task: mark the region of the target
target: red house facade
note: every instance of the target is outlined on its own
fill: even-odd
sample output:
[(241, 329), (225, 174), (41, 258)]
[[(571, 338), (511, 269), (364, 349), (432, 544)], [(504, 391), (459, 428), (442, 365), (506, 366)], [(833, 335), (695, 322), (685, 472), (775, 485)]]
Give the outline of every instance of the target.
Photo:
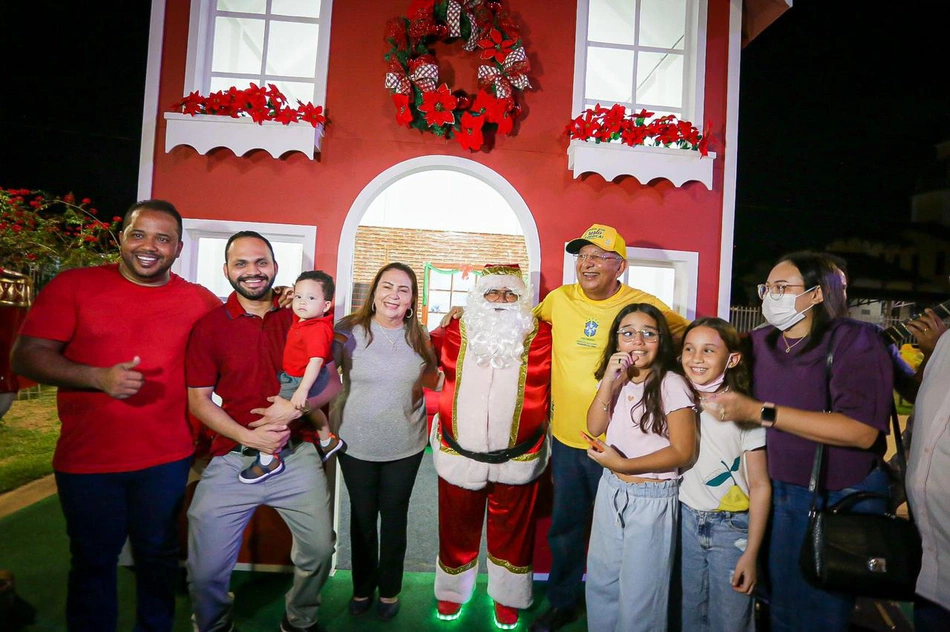
[[(490, 188), (511, 212), (537, 297), (574, 278), (563, 245), (594, 223), (613, 225), (625, 236), (632, 264), (629, 283), (640, 288), (656, 272), (674, 307), (687, 316), (728, 315), (735, 197), (740, 52), (743, 44), (791, 4), (783, 0), (516, 0), (485, 4), (490, 11), (509, 11), (530, 65), (527, 90), (517, 91), (521, 111), (511, 135), (498, 135), (491, 146), (472, 151), (453, 141), (397, 123), (391, 91), (384, 86), (389, 45), (383, 40), (387, 22), (426, 2), (403, 0), (315, 0), (308, 9), (280, 0), (153, 0), (138, 197), (171, 199), (186, 218), (186, 244), (178, 272), (191, 279), (220, 278), (219, 241), (238, 228), (254, 228), (285, 246), (277, 260), (288, 270), (319, 267), (337, 278), (336, 316), (352, 309), (358, 288), (358, 228), (375, 201), (403, 179), (430, 172), (456, 174)], [(709, 156), (694, 150), (569, 140), (564, 127), (587, 107), (620, 102), (630, 111), (645, 109), (692, 122), (707, 137)], [(249, 119), (184, 115), (172, 105), (189, 95), (253, 83), (275, 83), (285, 92), (324, 107), (329, 122), (322, 131), (305, 123), (257, 125)], [(432, 43), (440, 84), (475, 95), (482, 58), (460, 39)], [(466, 192), (447, 187), (421, 201), (417, 211), (453, 221), (477, 221)], [(454, 250), (443, 245), (459, 236), (451, 230), (422, 224), (406, 228), (427, 233), (435, 254), (391, 252), (391, 260), (416, 255), (419, 261), (444, 261)], [(448, 2), (464, 13), (482, 2)], [(492, 227), (482, 225), (473, 232), (493, 233)]]

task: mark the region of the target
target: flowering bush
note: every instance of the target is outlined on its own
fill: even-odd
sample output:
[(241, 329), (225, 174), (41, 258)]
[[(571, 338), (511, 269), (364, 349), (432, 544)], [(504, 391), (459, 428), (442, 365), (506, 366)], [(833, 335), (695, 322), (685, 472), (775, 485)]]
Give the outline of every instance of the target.
[(249, 87), (242, 90), (232, 87), (225, 91), (214, 92), (206, 97), (195, 91), (176, 103), (172, 107), (190, 115), (201, 114), (228, 116), (235, 118), (248, 117), (259, 124), (269, 120), (288, 125), (293, 122), (301, 121), (309, 123), (314, 127), (327, 124), (327, 120), (323, 113), (323, 107), (298, 101), (298, 107), (294, 108), (288, 106), (286, 96), (272, 83), (266, 89), (251, 82)]
[(596, 143), (618, 141), (629, 146), (642, 145), (672, 147), (689, 150), (698, 150), (702, 156), (708, 156), (708, 135), (702, 134), (691, 122), (678, 120), (674, 115), (663, 116), (647, 122), (655, 113), (643, 110), (628, 115), (623, 105), (617, 103), (608, 109), (598, 104), (592, 109), (588, 109), (571, 121), (565, 129), (565, 133), (573, 140), (592, 140)]
[[(406, 16), (394, 18), (386, 24), (384, 39), (391, 49), (383, 56), (387, 63), (384, 85), (390, 90), (398, 124), (446, 138), (452, 137), (462, 148), (477, 151), (483, 147), (490, 148), (494, 137), (511, 134), (516, 120), (523, 112), (517, 95), (531, 87), (528, 76), (530, 64), (515, 21), (499, 2), (479, 0), (412, 0)], [(481, 61), (477, 71), (478, 90), (474, 97), (462, 90), (452, 90), (444, 81), (440, 86), (438, 61), (432, 46), (437, 41), (451, 42), (464, 41), (463, 50), (478, 54)]]
[(0, 268), (31, 275), (38, 288), (63, 269), (95, 265), (116, 260), (118, 252), (116, 234), (123, 218), (117, 216), (106, 222), (96, 217), (97, 211), (87, 197), (77, 202), (72, 192), (60, 197), (36, 190), (0, 188)]

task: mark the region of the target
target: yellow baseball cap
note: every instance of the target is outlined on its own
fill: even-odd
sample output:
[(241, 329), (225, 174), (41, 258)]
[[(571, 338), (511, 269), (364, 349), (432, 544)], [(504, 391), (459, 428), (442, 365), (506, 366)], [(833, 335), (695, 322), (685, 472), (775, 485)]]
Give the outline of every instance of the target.
[(626, 247), (625, 240), (618, 233), (615, 228), (608, 226), (599, 224), (595, 224), (588, 228), (582, 236), (569, 242), (566, 247), (566, 251), (571, 254), (577, 254), (581, 248), (589, 244), (597, 246), (608, 252), (615, 252), (626, 260)]

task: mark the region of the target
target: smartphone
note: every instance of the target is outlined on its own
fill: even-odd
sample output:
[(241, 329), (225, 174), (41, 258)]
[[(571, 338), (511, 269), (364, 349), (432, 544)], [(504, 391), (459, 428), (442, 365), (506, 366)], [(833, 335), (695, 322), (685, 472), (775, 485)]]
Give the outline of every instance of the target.
[(592, 436), (585, 432), (581, 430), (581, 434), (594, 450), (598, 452), (603, 452), (603, 449)]

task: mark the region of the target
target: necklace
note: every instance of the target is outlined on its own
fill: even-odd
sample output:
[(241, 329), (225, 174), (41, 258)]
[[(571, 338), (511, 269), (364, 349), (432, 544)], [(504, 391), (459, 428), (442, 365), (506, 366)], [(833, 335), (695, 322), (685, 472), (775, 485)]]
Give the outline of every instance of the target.
[[(713, 392), (713, 396), (729, 392), (730, 388), (728, 385), (723, 389), (714, 393)], [(700, 396), (700, 401), (702, 402), (706, 401), (712, 397), (706, 397)]]
[(786, 347), (785, 353), (788, 354), (792, 349), (803, 341), (807, 338), (808, 334), (797, 340), (797, 341), (790, 345), (786, 336), (784, 330), (782, 333), (783, 341)]
[(391, 346), (391, 349), (394, 353), (396, 350), (396, 346), (398, 339), (394, 340), (390, 337), (386, 331), (386, 328), (379, 324), (379, 328), (383, 335)]

